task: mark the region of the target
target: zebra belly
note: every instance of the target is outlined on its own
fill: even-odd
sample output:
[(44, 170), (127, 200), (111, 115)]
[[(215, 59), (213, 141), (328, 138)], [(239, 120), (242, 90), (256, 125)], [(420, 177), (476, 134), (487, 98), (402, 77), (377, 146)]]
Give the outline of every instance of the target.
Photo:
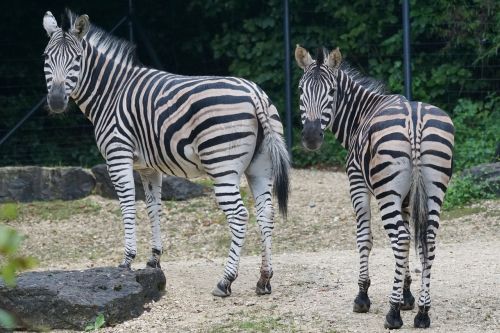
[(201, 165), (200, 160), (192, 145), (188, 145), (184, 147), (183, 151), (185, 158), (180, 158), (180, 156), (176, 156), (177, 158), (172, 159), (167, 156), (158, 153), (148, 159), (144, 156), (146, 155), (138, 150), (134, 151), (134, 169), (139, 170), (141, 169), (152, 168), (165, 174), (185, 178), (193, 178), (205, 175), (206, 174)]

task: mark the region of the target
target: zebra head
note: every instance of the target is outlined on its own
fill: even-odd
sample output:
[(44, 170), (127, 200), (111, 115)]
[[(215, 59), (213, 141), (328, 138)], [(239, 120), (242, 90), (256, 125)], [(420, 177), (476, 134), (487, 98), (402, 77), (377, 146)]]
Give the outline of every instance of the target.
[(299, 83), (299, 92), (301, 119), (303, 127), (302, 136), (302, 144), (308, 150), (316, 150), (320, 148), (324, 138), (324, 131), (331, 126), (337, 93), (337, 82), (336, 78), (342, 59), (340, 50), (337, 48), (329, 53), (323, 48), (319, 48), (314, 61), (307, 50), (297, 45), (295, 52), (295, 56), (298, 66), (305, 71)]
[(62, 28), (58, 27), (57, 21), (50, 11), (47, 11), (43, 18), (43, 25), (50, 39), (44, 51), (44, 70), (48, 93), (47, 100), (50, 111), (56, 113), (61, 113), (65, 111), (67, 107), (69, 97), (75, 89), (79, 81), (81, 65), (81, 60), (83, 51), (82, 40), (89, 29), (90, 25), (89, 19), (87, 15), (83, 15), (76, 18), (72, 13), (68, 12), (66, 14), (69, 20), (69, 28), (64, 27)]

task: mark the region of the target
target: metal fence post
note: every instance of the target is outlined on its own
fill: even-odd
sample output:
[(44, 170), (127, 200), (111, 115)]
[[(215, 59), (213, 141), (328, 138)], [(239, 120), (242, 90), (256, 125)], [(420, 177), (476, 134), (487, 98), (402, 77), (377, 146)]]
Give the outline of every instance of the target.
[(285, 104), (286, 126), (286, 133), (285, 133), (288, 151), (291, 162), (292, 160), (292, 118), (291, 95), (291, 81), (290, 42), (289, 10), (289, 0), (284, 0), (284, 35), (285, 57)]
[(403, 0), (402, 8), (403, 26), (403, 47), (404, 65), (404, 94), (408, 100), (412, 100), (412, 92), (411, 67), (410, 42), (410, 6), (409, 0)]

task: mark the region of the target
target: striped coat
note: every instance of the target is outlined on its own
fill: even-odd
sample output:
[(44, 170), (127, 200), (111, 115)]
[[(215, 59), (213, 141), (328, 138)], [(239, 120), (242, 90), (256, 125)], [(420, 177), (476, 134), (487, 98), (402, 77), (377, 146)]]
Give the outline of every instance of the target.
[(70, 96), (94, 125), (97, 145), (107, 163), (109, 172), (119, 198), (123, 217), (125, 237), (125, 254), (121, 267), (129, 268), (137, 252), (135, 228), (135, 192), (132, 169), (139, 170), (144, 186), (148, 213), (152, 229), (152, 255), (146, 265), (160, 268), (160, 256), (163, 250), (160, 230), (161, 190), (161, 174), (167, 174), (188, 178), (207, 175), (213, 180), (215, 196), (220, 209), (225, 212), (231, 233), (231, 240), (228, 259), (223, 275), (212, 293), (217, 296), (231, 295), (231, 284), (237, 277), (241, 249), (244, 243), (249, 214), (241, 199), (240, 178), (245, 173), (255, 199), (257, 220), (260, 227), (262, 239), (262, 256), (261, 275), (255, 291), (259, 294), (271, 293), (270, 280), (272, 276), (271, 244), (274, 216), (272, 193), (276, 194), (281, 213), (286, 216), (288, 191), (288, 156), (282, 136), (283, 130), (277, 110), (263, 91), (253, 82), (235, 77), (213, 77), (181, 76), (145, 67), (136, 63), (132, 46), (91, 25), (87, 15), (77, 16), (68, 11), (67, 26), (59, 27), (53, 15), (47, 11), (42, 22), (50, 38), (46, 48), (44, 68), (48, 90), (47, 101), (52, 112), (64, 112)]
[(413, 309), (414, 299), (410, 290), (411, 276), (408, 264), (410, 239), (412, 232), (423, 267), (420, 295), (418, 300), (419, 310), (414, 323), (415, 327), (427, 327), (431, 324), (428, 312), (430, 305), (430, 271), (434, 258), (436, 237), (439, 226), (439, 217), (446, 189), (452, 173), (452, 153), (454, 141), (454, 127), (448, 115), (437, 107), (420, 102), (410, 102), (402, 95), (387, 95), (380, 84), (363, 76), (343, 63), (339, 49), (327, 53), (320, 48), (315, 61), (304, 48), (297, 46), (295, 54), (298, 65), (305, 71), (299, 83), (301, 117), (303, 125), (302, 143), (306, 149), (315, 150), (321, 146), (325, 131), (331, 130), (340, 143), (348, 150), (346, 169), (350, 184), (350, 193), (357, 220), (357, 245), (360, 256), (360, 265), (358, 282), (359, 292), (354, 302), (354, 312), (367, 312), (371, 304), (367, 294), (370, 284), (368, 260), (373, 243), (370, 222), (370, 197), (375, 197), (382, 216), (383, 224), (391, 243), (395, 258), (395, 272), (390, 301), (390, 307), (385, 323), (385, 328), (398, 328), (402, 326), (400, 309)]

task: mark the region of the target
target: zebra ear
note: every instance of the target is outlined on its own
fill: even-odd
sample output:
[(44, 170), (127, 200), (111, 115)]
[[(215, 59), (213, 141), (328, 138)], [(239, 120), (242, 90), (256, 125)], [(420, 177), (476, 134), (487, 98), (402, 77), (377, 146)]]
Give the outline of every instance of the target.
[(49, 11), (47, 11), (44, 16), (43, 19), (43, 26), (47, 33), (49, 37), (58, 29), (58, 25), (56, 20), (52, 13)]
[(328, 57), (328, 66), (333, 69), (337, 69), (339, 68), (342, 61), (342, 56), (339, 48), (337, 46), (337, 48), (330, 52), (329, 56)]
[(75, 20), (74, 25), (72, 31), (77, 37), (81, 39), (85, 36), (88, 31), (90, 27), (90, 23), (88, 15), (85, 14), (80, 16)]
[(295, 53), (295, 58), (298, 65), (298, 66), (304, 70), (313, 62), (313, 60), (308, 51), (297, 43)]

